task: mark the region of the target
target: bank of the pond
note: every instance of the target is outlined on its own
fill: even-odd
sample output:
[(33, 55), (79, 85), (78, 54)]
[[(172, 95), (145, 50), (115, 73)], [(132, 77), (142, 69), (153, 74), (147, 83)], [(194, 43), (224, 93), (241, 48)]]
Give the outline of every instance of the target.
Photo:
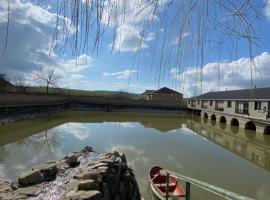
[(30, 119), (38, 117), (42, 117), (59, 113), (73, 111), (90, 111), (113, 112), (129, 112), (150, 113), (156, 113), (179, 114), (188, 113), (191, 111), (183, 107), (172, 107), (168, 106), (168, 107), (160, 105), (161, 106), (141, 105), (127, 105), (123, 104), (123, 105), (98, 104), (74, 102), (62, 102), (64, 103), (50, 104), (16, 105), (12, 105), (0, 106), (0, 125), (4, 125), (12, 122), (21, 120)]
[(87, 146), (81, 152), (74, 152), (66, 156), (61, 160), (53, 161), (49, 161), (33, 166), (31, 170), (24, 172), (14, 181), (10, 181), (0, 180), (0, 199), (6, 200), (21, 199), (31, 199), (36, 200), (51, 199), (72, 200), (76, 199), (103, 200), (140, 200), (141, 197), (139, 189), (133, 170), (128, 167), (125, 154), (115, 151), (111, 153), (101, 154), (94, 152), (91, 147)]

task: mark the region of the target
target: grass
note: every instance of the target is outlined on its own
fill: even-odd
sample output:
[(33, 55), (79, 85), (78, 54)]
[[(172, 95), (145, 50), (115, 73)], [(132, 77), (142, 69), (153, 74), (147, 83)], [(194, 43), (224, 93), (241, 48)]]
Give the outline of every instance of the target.
[[(140, 94), (124, 92), (120, 91), (108, 91), (98, 90), (94, 91), (82, 90), (75, 89), (57, 88), (49, 88), (49, 94), (56, 94), (80, 96), (97, 96), (101, 97), (118, 98), (138, 99), (142, 99), (143, 98)], [(26, 92), (31, 93), (38, 93), (45, 94), (46, 92), (46, 88), (44, 87), (28, 87), (26, 91)]]

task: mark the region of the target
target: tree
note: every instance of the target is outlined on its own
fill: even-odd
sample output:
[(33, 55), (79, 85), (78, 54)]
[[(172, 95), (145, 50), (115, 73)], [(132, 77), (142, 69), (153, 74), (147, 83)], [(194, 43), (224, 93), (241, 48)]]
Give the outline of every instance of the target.
[(15, 87), (16, 91), (16, 92), (21, 93), (25, 93), (27, 88), (28, 86), (29, 88), (29, 86), (23, 78), (22, 76), (18, 76), (14, 79), (13, 83)]
[(48, 95), (49, 91), (49, 86), (56, 87), (62, 77), (57, 71), (56, 73), (56, 68), (50, 67), (46, 67), (44, 68), (40, 68), (34, 72), (34, 77), (33, 81), (39, 85), (45, 87), (46, 87), (46, 92)]
[(0, 79), (4, 79), (4, 80), (8, 81), (8, 78), (6, 74), (0, 73)]

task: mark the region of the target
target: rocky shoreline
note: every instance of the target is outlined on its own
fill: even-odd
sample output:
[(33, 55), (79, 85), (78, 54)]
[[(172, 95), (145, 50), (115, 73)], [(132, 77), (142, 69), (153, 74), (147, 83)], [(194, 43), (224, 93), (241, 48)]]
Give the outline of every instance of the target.
[(31, 170), (22, 173), (16, 181), (10, 181), (0, 180), (0, 200), (26, 199), (39, 200), (51, 199), (52, 200), (134, 200), (140, 200), (141, 198), (139, 188), (132, 169), (128, 167), (125, 155), (116, 151), (111, 153), (101, 154), (94, 152), (91, 147), (87, 146), (82, 150), (78, 152), (74, 152), (66, 156), (62, 160), (54, 161), (49, 161), (33, 166)]

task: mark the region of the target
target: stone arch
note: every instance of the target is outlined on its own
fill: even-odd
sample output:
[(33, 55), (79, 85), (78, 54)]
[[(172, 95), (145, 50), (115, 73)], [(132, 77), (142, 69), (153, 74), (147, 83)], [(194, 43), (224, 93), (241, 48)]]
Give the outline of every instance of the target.
[(225, 116), (221, 116), (220, 119), (221, 124), (222, 123), (226, 123), (226, 119)]
[(208, 119), (208, 114), (206, 113), (204, 113), (203, 117), (204, 119)]
[(270, 135), (270, 126), (269, 125), (265, 127), (264, 131), (264, 135)]
[(215, 114), (212, 114), (211, 116), (211, 120), (212, 120), (216, 121), (216, 117)]
[(239, 123), (238, 119), (234, 118), (231, 120), (231, 125), (234, 126), (238, 126), (239, 128)]
[(245, 129), (252, 130), (256, 131), (256, 126), (254, 122), (250, 121), (248, 121), (247, 123), (246, 121), (245, 128)]

